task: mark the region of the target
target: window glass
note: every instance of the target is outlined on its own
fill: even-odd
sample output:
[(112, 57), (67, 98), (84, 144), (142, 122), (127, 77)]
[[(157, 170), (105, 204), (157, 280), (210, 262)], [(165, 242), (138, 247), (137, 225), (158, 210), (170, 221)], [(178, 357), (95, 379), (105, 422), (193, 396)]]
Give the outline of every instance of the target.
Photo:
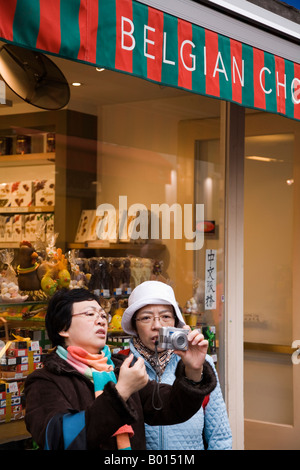
[[(71, 98), (66, 110), (52, 112), (42, 111), (22, 101), (6, 88), (7, 98), (11, 100), (13, 106), (0, 108), (0, 131), (5, 142), (12, 141), (13, 149), (0, 156), (1, 184), (29, 183), (33, 200), (28, 204), (19, 197), (11, 204), (2, 202), (3, 221), (7, 215), (20, 215), (26, 220), (31, 231), (20, 234), (20, 240), (24, 238), (32, 242), (41, 255), (48, 257), (50, 248), (61, 248), (70, 265), (72, 281), (85, 284), (112, 302), (112, 314), (124, 306), (130, 290), (144, 280), (155, 279), (171, 284), (186, 320), (192, 327), (203, 327), (210, 342), (210, 351), (217, 362), (217, 348), (222, 340), (219, 327), (223, 315), (224, 199), (224, 161), (220, 149), (220, 101), (207, 98), (107, 70), (98, 70), (93, 67), (52, 57), (63, 72), (70, 84)], [(16, 258), (18, 241), (6, 239), (0, 242), (2, 248), (14, 248)], [(22, 152), (19, 136), (26, 136), (28, 148)], [(115, 317), (111, 333), (118, 333), (119, 323)], [(71, 86), (73, 82), (79, 82), (82, 86)], [(39, 229), (44, 232), (37, 240)], [(49, 200), (51, 188), (54, 198)]]

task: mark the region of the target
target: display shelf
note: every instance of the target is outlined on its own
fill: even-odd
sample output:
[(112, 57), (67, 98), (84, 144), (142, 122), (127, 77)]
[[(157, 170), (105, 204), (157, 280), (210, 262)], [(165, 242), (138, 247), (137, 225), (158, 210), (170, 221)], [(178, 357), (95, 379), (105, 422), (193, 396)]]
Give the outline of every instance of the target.
[(25, 439), (31, 438), (31, 436), (27, 430), (24, 419), (19, 419), (21, 420), (11, 421), (7, 423), (4, 422), (0, 423), (0, 445), (14, 441), (24, 440)]
[(0, 207), (0, 214), (22, 213), (41, 213), (39, 212), (45, 213), (54, 212), (54, 206), (30, 206), (28, 207)]
[(0, 303), (0, 316), (9, 322), (13, 321), (16, 328), (17, 327), (21, 326), (23, 327), (30, 328), (35, 326), (39, 326), (39, 327), (43, 325), (47, 307), (47, 302), (34, 302), (12, 303)]
[(109, 337), (116, 336), (122, 336), (127, 335), (122, 329), (118, 329), (108, 328), (107, 334)]
[(95, 249), (112, 251), (129, 252), (134, 253), (138, 253), (142, 250), (148, 249), (151, 254), (156, 254), (160, 253), (166, 249), (166, 245), (159, 243), (144, 244), (138, 243), (111, 243), (104, 241), (99, 240), (97, 241), (88, 242), (80, 243), (68, 243), (67, 245), (68, 249)]
[(48, 165), (55, 162), (55, 152), (50, 152), (48, 153), (36, 153), (24, 154), (4, 155), (0, 156), (0, 167), (28, 166), (34, 165)]
[[(44, 330), (45, 326), (44, 317), (46, 313), (47, 302), (23, 302), (21, 303), (0, 303), (0, 317), (5, 320), (5, 325), (9, 325), (10, 328), (36, 330)], [(23, 418), (6, 422), (4, 421), (0, 422), (0, 446), (8, 443), (30, 439), (31, 435), (26, 428), (23, 413)], [(2, 377), (0, 372), (0, 380), (4, 380), (6, 382), (13, 382), (26, 379), (28, 372), (16, 372), (14, 377)]]
[(0, 249), (3, 249), (8, 248), (6, 249), (13, 248), (19, 248), (20, 246), (20, 241), (16, 242), (0, 242)]

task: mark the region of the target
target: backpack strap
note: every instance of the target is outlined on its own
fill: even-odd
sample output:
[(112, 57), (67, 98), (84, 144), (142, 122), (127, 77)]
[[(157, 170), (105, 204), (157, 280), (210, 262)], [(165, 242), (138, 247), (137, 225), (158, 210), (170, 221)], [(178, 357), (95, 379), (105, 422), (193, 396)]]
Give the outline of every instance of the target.
[(128, 356), (130, 352), (130, 350), (129, 348), (122, 350), (121, 350), (117, 353), (123, 355)]
[(205, 412), (205, 409), (209, 401), (210, 395), (206, 395), (203, 401), (202, 406), (202, 407)]

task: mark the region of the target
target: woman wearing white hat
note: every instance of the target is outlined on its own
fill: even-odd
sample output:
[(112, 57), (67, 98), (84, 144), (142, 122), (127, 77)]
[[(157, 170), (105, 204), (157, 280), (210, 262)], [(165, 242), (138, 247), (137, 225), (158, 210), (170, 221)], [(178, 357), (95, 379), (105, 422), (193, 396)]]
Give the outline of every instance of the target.
[[(130, 343), (130, 351), (137, 360), (140, 356), (144, 359), (149, 377), (163, 383), (172, 384), (175, 379), (177, 365), (181, 358), (185, 361), (187, 354), (193, 354), (193, 341), (195, 337), (200, 338), (197, 330), (189, 331), (188, 337), (189, 343), (187, 352), (171, 349), (165, 349), (158, 347), (159, 331), (160, 327), (172, 327), (190, 329), (185, 323), (177, 303), (173, 289), (167, 284), (157, 281), (146, 281), (135, 288), (129, 298), (128, 307), (125, 311), (122, 318), (122, 327), (125, 332), (133, 336)], [(189, 450), (218, 449), (223, 450), (232, 448), (232, 437), (228, 417), (219, 382), (217, 378), (217, 386), (205, 401), (205, 411), (203, 406), (194, 416), (184, 423), (169, 426), (151, 426), (145, 425), (147, 450)], [(211, 358), (207, 355), (205, 359), (211, 366), (218, 377)], [(155, 404), (159, 407), (159, 394), (155, 399)], [(199, 375), (195, 377), (195, 381), (199, 381)]]

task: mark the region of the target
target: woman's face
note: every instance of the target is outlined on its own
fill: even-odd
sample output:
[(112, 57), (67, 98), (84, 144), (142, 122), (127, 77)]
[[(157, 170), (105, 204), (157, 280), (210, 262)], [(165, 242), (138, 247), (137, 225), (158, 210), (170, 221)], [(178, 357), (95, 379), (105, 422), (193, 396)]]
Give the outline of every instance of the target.
[(66, 346), (75, 346), (80, 347), (93, 354), (99, 353), (99, 351), (103, 349), (106, 343), (107, 330), (108, 326), (107, 315), (96, 300), (90, 300), (73, 303), (72, 320), (71, 325), (67, 331), (60, 332), (61, 336), (65, 337)]
[[(173, 311), (173, 307), (170, 305), (148, 305), (138, 310), (136, 317), (136, 327), (137, 333), (140, 339), (145, 346), (152, 351), (155, 351), (155, 343), (158, 339), (159, 333), (159, 329), (163, 326), (171, 326), (171, 327), (175, 325), (175, 319)], [(158, 351), (162, 351), (162, 349), (158, 348)]]

